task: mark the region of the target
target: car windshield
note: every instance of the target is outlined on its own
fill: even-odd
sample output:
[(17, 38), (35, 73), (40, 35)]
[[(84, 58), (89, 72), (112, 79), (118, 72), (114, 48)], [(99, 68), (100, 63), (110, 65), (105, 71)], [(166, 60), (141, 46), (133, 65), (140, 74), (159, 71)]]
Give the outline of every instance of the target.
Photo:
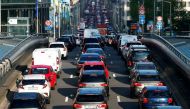
[(165, 91), (159, 90), (149, 90), (151, 91), (147, 91), (144, 96), (148, 98), (166, 98), (170, 97), (169, 94), (169, 92), (164, 90)]
[(104, 70), (104, 67), (101, 65), (85, 65), (84, 68), (84, 70)]
[(103, 95), (78, 95), (76, 99), (78, 103), (79, 102), (100, 102), (104, 101), (104, 99)]
[(104, 55), (104, 52), (101, 50), (87, 50), (86, 53), (97, 53), (101, 55)]
[(84, 43), (99, 43), (98, 40), (99, 39), (93, 38), (86, 38), (88, 39), (84, 39)]
[(160, 80), (159, 75), (139, 75), (137, 79), (139, 81), (159, 81)]
[(81, 78), (80, 82), (106, 82), (106, 79), (105, 74), (97, 74), (94, 73), (90, 74), (83, 74)]
[(80, 61), (84, 61), (82, 62), (87, 61), (101, 61), (101, 58), (98, 56), (83, 56), (85, 57), (81, 57), (80, 60)]
[(13, 100), (13, 101), (10, 106), (10, 108), (39, 108), (40, 106), (39, 101), (35, 100)]
[(139, 42), (129, 42), (128, 44), (127, 42), (127, 47), (129, 47), (131, 45), (141, 45), (141, 43)]
[(149, 52), (147, 51), (136, 51), (138, 52), (134, 52), (134, 59), (133, 57), (134, 61), (139, 61), (146, 60), (149, 54)]
[(100, 45), (96, 44), (97, 45), (93, 44), (95, 45), (85, 45), (86, 50), (88, 48), (100, 48)]
[(155, 70), (157, 68), (153, 65), (155, 64), (138, 64), (136, 67), (136, 69), (143, 70)]
[(48, 73), (48, 69), (46, 68), (32, 68), (32, 74), (47, 74)]
[(61, 38), (57, 39), (57, 41), (65, 42), (69, 42), (69, 38)]
[(65, 46), (62, 44), (52, 44), (51, 43), (50, 48), (63, 48)]
[(41, 79), (37, 80), (38, 79), (34, 80), (24, 80), (22, 81), (22, 85), (29, 85), (33, 84), (44, 85), (45, 84), (45, 80), (43, 79), (39, 80)]

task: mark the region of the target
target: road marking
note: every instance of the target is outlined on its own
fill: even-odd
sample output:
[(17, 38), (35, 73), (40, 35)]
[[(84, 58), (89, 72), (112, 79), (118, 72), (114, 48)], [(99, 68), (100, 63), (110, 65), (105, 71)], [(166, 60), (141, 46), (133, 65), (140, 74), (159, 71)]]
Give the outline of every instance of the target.
[(68, 102), (68, 97), (65, 97), (65, 102)]
[(114, 79), (116, 76), (116, 74), (113, 74)]
[(113, 64), (112, 60), (110, 63)]
[(120, 100), (120, 96), (117, 96), (117, 101), (120, 102), (122, 102)]
[(111, 54), (109, 54), (107, 55), (111, 56)]
[(73, 78), (73, 75), (71, 73), (70, 78)]

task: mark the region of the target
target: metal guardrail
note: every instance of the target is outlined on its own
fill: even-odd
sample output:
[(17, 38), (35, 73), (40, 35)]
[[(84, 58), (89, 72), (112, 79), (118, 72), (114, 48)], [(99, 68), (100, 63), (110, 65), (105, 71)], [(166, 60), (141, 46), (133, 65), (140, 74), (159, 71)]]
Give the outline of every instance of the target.
[(190, 59), (177, 49), (171, 44), (169, 43), (171, 42), (169, 42), (160, 36), (155, 34), (144, 34), (145, 39), (146, 38), (150, 38), (155, 39), (159, 41), (165, 45), (167, 47), (178, 57), (182, 60), (185, 64), (190, 65)]

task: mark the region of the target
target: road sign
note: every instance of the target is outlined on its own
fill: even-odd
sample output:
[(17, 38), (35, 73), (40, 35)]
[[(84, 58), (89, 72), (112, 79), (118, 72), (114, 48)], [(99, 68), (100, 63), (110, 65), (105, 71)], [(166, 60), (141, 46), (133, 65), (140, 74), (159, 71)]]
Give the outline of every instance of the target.
[(145, 15), (139, 15), (139, 24), (144, 24), (145, 22)]
[(10, 24), (17, 24), (17, 19), (9, 19), (8, 22)]
[(46, 20), (45, 23), (46, 26), (50, 26), (52, 24), (50, 20)]
[(139, 8), (139, 14), (141, 15), (145, 14), (145, 10), (144, 5), (141, 5)]
[(163, 20), (162, 16), (158, 16), (157, 19), (157, 21), (162, 21)]
[(161, 30), (163, 25), (161, 21), (159, 21), (158, 23), (157, 21), (156, 27), (160, 30)]
[(49, 31), (52, 30), (52, 26), (45, 26), (45, 30)]

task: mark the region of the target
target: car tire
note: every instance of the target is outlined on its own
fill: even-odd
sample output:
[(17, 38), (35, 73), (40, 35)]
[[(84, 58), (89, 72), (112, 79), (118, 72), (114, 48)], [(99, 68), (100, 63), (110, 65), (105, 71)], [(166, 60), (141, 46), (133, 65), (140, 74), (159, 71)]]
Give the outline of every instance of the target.
[(48, 95), (50, 96), (46, 99), (46, 103), (49, 104), (50, 104), (51, 98), (51, 94)]

